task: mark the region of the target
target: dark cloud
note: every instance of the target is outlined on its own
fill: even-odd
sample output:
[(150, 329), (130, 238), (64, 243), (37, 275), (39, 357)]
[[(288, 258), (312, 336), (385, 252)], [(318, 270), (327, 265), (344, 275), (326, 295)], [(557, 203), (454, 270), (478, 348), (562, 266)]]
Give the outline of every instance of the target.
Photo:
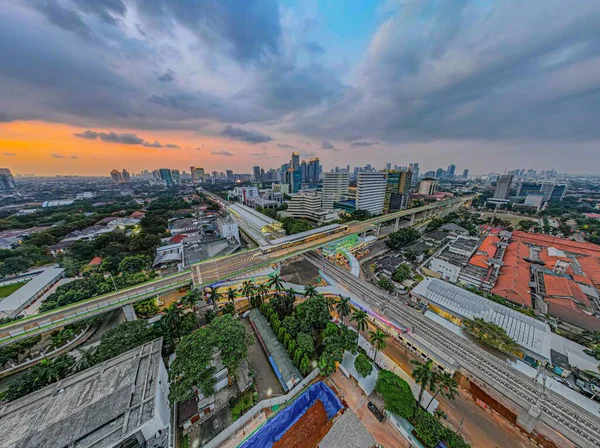
[(329, 141), (327, 140), (325, 140), (321, 142), (321, 147), (322, 149), (331, 150), (336, 150), (335, 146)]
[(166, 72), (161, 75), (158, 76), (158, 80), (162, 82), (171, 82), (174, 80), (175, 74), (171, 69), (168, 69)]
[(296, 147), (292, 145), (282, 143), (278, 143), (277, 146), (278, 147), (284, 149), (296, 149)]
[(317, 156), (317, 154), (316, 153), (312, 151), (308, 151), (300, 150), (299, 153), (300, 157), (308, 158)]
[(66, 31), (71, 31), (85, 39), (90, 39), (92, 36), (92, 32), (82, 19), (80, 14), (76, 10), (64, 8), (62, 5), (57, 2), (52, 0), (30, 0), (29, 4), (45, 17), (50, 23)]
[(235, 127), (231, 125), (227, 125), (224, 129), (221, 134), (230, 138), (254, 144), (259, 143), (271, 141), (274, 140), (268, 135), (257, 131), (245, 129), (239, 127)]
[(269, 159), (274, 157), (270, 154), (266, 152), (257, 152), (255, 153), (250, 153), (251, 156), (257, 159)]
[(351, 146), (360, 147), (366, 147), (376, 145), (380, 143), (376, 141), (353, 141), (352, 143), (351, 141)]
[(314, 54), (321, 54), (325, 53), (325, 49), (319, 43), (315, 41), (312, 41), (307, 43), (305, 47), (308, 52)]
[(123, 17), (128, 9), (122, 0), (70, 0), (83, 12), (92, 14), (98, 17), (105, 23), (116, 26), (119, 24), (119, 20), (115, 16)]
[(12, 152), (3, 152), (3, 155), (6, 156), (12, 157), (16, 156), (16, 153)]
[(56, 153), (52, 153), (51, 156), (52, 157), (58, 159), (62, 159), (66, 158), (66, 156)]
[(140, 145), (151, 148), (181, 148), (177, 145), (173, 144), (164, 144), (164, 145), (157, 141), (151, 142), (145, 140), (135, 134), (129, 133), (103, 132), (99, 132), (88, 130), (81, 133), (74, 133), (73, 135), (79, 138), (91, 140), (100, 140), (107, 143), (116, 143), (130, 145)]
[(214, 155), (227, 156), (233, 156), (234, 154), (227, 150), (221, 150), (217, 151), (213, 151), (210, 153)]

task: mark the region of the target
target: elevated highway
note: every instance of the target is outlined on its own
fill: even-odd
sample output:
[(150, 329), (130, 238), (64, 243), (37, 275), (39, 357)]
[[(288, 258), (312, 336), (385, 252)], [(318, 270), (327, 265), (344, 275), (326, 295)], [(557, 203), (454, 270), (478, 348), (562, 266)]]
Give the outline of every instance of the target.
[(289, 247), (274, 247), (267, 255), (259, 248), (240, 252), (224, 257), (207, 260), (194, 265), (190, 269), (165, 278), (158, 279), (120, 291), (79, 302), (47, 312), (34, 315), (0, 326), (0, 347), (39, 334), (51, 331), (69, 324), (138, 302), (154, 295), (188, 285), (192, 280), (195, 287), (208, 286), (216, 282), (236, 277), (257, 269), (318, 248), (329, 243), (354, 234), (360, 234), (370, 230), (387, 221), (395, 221), (395, 228), (399, 228), (401, 219), (408, 219), (407, 225), (418, 225), (434, 216), (438, 216), (458, 208), (474, 198), (470, 196), (439, 202), (426, 206), (405, 210), (360, 222), (350, 222), (344, 232), (304, 242), (301, 238)]
[(508, 398), (522, 408), (524, 413), (529, 412), (534, 404), (540, 410), (539, 421), (554, 429), (579, 446), (584, 447), (600, 446), (600, 417), (591, 410), (584, 409), (551, 389), (542, 390), (541, 385), (504, 361), (494, 356), (468, 340), (458, 337), (453, 332), (428, 318), (418, 311), (405, 305), (396, 298), (385, 293), (374, 286), (355, 277), (345, 270), (324, 260), (316, 254), (307, 254), (308, 258), (316, 264), (325, 268), (328, 275), (357, 295), (365, 302), (378, 308), (388, 319), (392, 319), (409, 328), (438, 348), (444, 351), (460, 363), (461, 367), (468, 375), (491, 387), (498, 393)]

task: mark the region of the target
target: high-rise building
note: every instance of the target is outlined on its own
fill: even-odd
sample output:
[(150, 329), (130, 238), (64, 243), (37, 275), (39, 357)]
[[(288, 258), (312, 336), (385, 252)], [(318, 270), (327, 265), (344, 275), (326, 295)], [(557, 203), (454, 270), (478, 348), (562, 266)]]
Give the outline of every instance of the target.
[(174, 183), (172, 173), (170, 169), (166, 168), (160, 168), (159, 171), (160, 179), (162, 179), (166, 187), (171, 187)]
[(173, 183), (178, 185), (181, 184), (181, 177), (180, 173), (178, 169), (173, 169), (172, 171), (171, 169), (172, 180), (173, 178)]
[(387, 162), (385, 166), (385, 170), (387, 171), (391, 171), (391, 162)]
[(302, 160), (300, 164), (301, 171), (302, 175), (302, 182), (308, 182), (308, 166), (305, 160)]
[(302, 181), (302, 170), (300, 166), (297, 166), (296, 168), (292, 170), (291, 167), (288, 171), (290, 174), (290, 188), (292, 193), (296, 193), (301, 189)]
[(496, 187), (493, 198), (496, 199), (507, 199), (509, 195), (511, 183), (512, 183), (513, 177), (512, 175), (500, 175), (497, 180)]
[(322, 169), (321, 168), (319, 158), (315, 156), (315, 158), (309, 160), (307, 169), (308, 175), (308, 182), (315, 183), (319, 181), (321, 174)]
[(444, 170), (442, 168), (438, 168), (436, 171), (435, 177), (439, 179), (443, 177), (444, 174)]
[(8, 193), (16, 191), (16, 185), (12, 174), (9, 168), (0, 168), (0, 192), (4, 193)]
[(378, 215), (382, 213), (384, 208), (384, 203), (386, 188), (386, 182), (385, 173), (375, 171), (369, 172), (365, 171), (359, 173), (357, 182), (356, 205), (356, 209), (368, 211), (372, 215)]
[(296, 169), (300, 164), (299, 152), (293, 152), (291, 157), (291, 161), (290, 164), (293, 169)]
[(448, 167), (447, 172), (448, 177), (450, 178), (454, 178), (455, 174), (456, 167), (454, 164), (450, 164)]
[(463, 171), (462, 178), (464, 179), (468, 179), (469, 173), (469, 169), (464, 169)]
[(226, 176), (227, 180), (232, 181), (234, 180), (234, 177), (233, 170), (226, 170)]
[(123, 182), (130, 182), (131, 180), (131, 176), (129, 172), (125, 169), (123, 169), (122, 174), (121, 172), (122, 176)]
[(255, 182), (259, 182), (261, 179), (261, 174), (260, 167), (258, 166), (254, 166), (253, 169), (253, 174), (254, 180)]
[(410, 165), (410, 169), (412, 172), (411, 181), (411, 185), (415, 187), (418, 182), (419, 178), (419, 163), (413, 163)]
[(419, 189), (418, 191), (419, 195), (431, 196), (435, 193), (437, 182), (435, 178), (431, 177), (426, 177), (420, 181), (419, 185)]
[(332, 210), (334, 202), (340, 202), (343, 196), (347, 193), (349, 182), (349, 174), (346, 172), (325, 172), (323, 178), (323, 189), (322, 187), (323, 195), (323, 210)]
[(193, 183), (195, 183), (199, 182), (197, 174), (196, 167), (192, 166), (190, 168), (190, 173), (192, 180)]
[(407, 208), (410, 190), (412, 175), (411, 171), (392, 171), (387, 172), (386, 187), (384, 202), (384, 212), (395, 211), (401, 210)]
[(110, 174), (111, 176), (112, 181), (115, 183), (122, 183), (123, 181), (123, 177), (121, 172), (115, 169), (113, 169)]

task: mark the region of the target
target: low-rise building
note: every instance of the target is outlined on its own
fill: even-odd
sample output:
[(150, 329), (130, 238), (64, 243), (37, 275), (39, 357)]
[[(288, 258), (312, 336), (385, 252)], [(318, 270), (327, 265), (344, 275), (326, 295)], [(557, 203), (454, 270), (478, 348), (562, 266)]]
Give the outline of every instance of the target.
[(64, 276), (65, 269), (60, 268), (49, 268), (34, 277), (10, 295), (0, 300), (0, 317), (16, 317), (25, 309), (41, 297)]
[(302, 191), (292, 196), (291, 200), (288, 203), (288, 209), (284, 212), (280, 212), (281, 216), (305, 219), (315, 222), (320, 223), (331, 221), (339, 218), (338, 214), (330, 208), (328, 209), (324, 209), (322, 201), (322, 193), (316, 190), (309, 190), (307, 191)]

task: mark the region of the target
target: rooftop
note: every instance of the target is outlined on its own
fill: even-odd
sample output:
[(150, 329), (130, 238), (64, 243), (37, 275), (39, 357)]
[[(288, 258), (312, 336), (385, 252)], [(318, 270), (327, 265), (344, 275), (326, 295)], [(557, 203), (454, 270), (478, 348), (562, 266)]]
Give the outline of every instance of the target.
[(359, 419), (350, 409), (347, 409), (335, 422), (327, 434), (319, 444), (319, 448), (336, 448), (340, 447), (349, 448), (369, 448), (376, 446), (376, 442)]
[(550, 327), (545, 323), (463, 289), (459, 287), (435, 278), (427, 278), (413, 289), (413, 293), (431, 302), (455, 315), (461, 316), (469, 319), (480, 318), (498, 325), (504, 329), (510, 337), (514, 339), (520, 346), (546, 359), (550, 360)]
[(49, 284), (55, 281), (63, 275), (65, 269), (59, 268), (49, 268), (33, 278), (26, 284), (7, 297), (0, 301), (0, 314), (17, 315), (28, 302)]
[(496, 244), (500, 242), (500, 238), (495, 235), (491, 234), (486, 236), (481, 244), (477, 250), (477, 253), (470, 259), (469, 263), (475, 266), (485, 269), (489, 268), (488, 259), (494, 258), (497, 248)]
[(5, 448), (54, 448), (58, 446), (74, 448), (98, 448), (111, 447), (140, 428), (154, 418), (156, 389), (160, 383), (159, 370), (161, 362), (162, 339), (157, 339), (91, 368), (83, 371), (10, 403), (4, 404), (0, 410), (0, 438)]

